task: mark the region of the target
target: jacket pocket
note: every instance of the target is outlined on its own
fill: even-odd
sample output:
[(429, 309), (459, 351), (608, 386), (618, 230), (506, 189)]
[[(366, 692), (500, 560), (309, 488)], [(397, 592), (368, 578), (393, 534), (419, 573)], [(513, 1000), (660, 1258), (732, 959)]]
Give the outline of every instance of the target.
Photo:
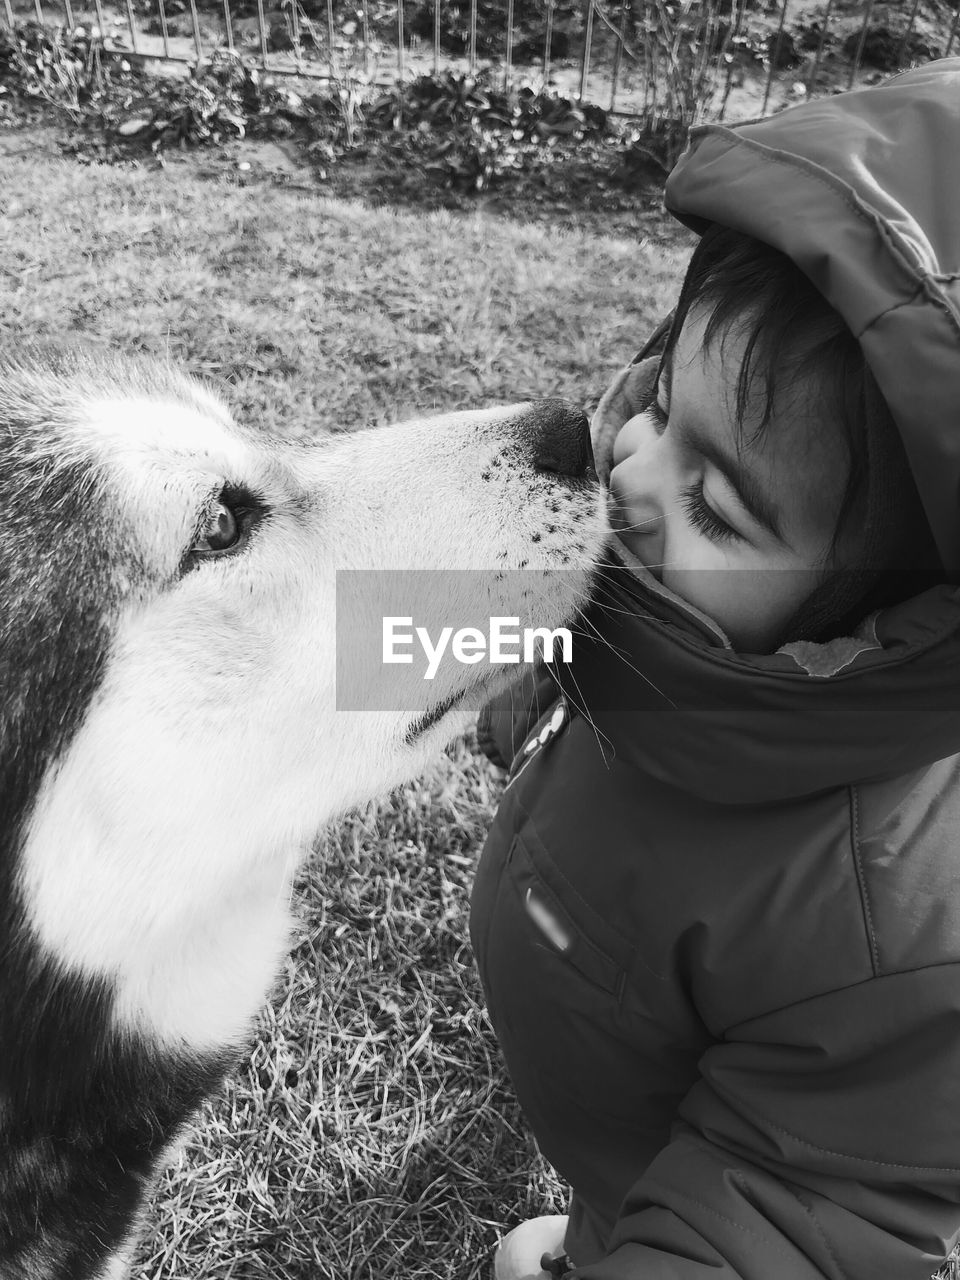
[[(538, 863), (542, 860), (532, 851), (533, 842), (526, 833), (515, 837), (509, 863), (512, 885), (518, 897), (534, 942), (551, 950), (595, 987), (620, 1000), (629, 969), (632, 947), (624, 940), (615, 937), (613, 949), (607, 936), (600, 943), (586, 932), (582, 920), (577, 919), (545, 877)], [(611, 931), (607, 928), (601, 931), (608, 935)]]

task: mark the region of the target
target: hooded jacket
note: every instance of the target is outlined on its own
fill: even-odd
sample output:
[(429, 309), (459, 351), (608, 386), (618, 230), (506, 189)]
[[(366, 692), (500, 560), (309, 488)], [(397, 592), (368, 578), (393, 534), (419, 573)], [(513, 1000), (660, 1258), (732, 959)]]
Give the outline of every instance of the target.
[[(481, 741), (513, 769), (475, 878), (471, 931), (488, 1006), (517, 1094), (542, 1151), (576, 1191), (566, 1250), (584, 1280), (927, 1280), (960, 1236), (960, 591), (953, 585), (960, 559), (960, 59), (912, 70), (880, 87), (809, 103), (753, 125), (697, 128), (667, 185), (667, 207), (698, 231), (714, 220), (769, 242), (795, 260), (855, 333), (897, 422), (949, 581), (866, 621), (856, 637), (829, 645), (789, 644), (773, 655), (735, 653), (712, 624), (642, 573), (600, 579), (588, 637), (578, 637), (572, 668), (553, 679), (542, 674), (494, 705), (480, 725)], [(611, 442), (595, 439), (601, 475)]]

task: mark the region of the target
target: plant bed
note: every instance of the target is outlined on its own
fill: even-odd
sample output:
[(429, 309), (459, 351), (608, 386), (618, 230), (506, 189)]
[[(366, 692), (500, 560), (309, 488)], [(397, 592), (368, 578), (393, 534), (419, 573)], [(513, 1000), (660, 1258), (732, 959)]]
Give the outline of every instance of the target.
[(184, 77), (151, 74), (125, 57), (107, 56), (87, 34), (66, 35), (29, 22), (13, 32), (0, 32), (0, 115), (12, 122), (46, 113), (65, 126), (59, 145), (85, 163), (119, 161), (165, 163), (171, 155), (200, 148), (224, 151), (220, 172), (234, 167), (239, 181), (251, 172), (235, 154), (238, 145), (254, 140), (281, 141), (295, 168), (332, 192), (361, 194), (373, 202), (461, 209), (482, 200), (486, 207), (535, 218), (631, 220), (659, 207), (671, 147), (679, 143), (667, 130), (659, 137), (638, 137), (597, 107), (583, 106), (559, 95), (496, 88), (488, 75), (423, 77), (365, 103), (339, 89), (323, 93), (301, 92), (222, 52)]

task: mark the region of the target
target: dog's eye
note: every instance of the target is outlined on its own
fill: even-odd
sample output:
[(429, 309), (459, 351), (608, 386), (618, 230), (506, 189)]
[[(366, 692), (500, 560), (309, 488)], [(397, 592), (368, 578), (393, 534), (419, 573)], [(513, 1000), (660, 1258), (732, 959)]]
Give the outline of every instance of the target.
[(257, 525), (268, 516), (269, 510), (266, 501), (261, 495), (241, 486), (225, 485), (216, 496), (212, 495), (193, 540), (181, 561), (180, 572), (184, 574), (197, 568), (206, 561), (244, 552)]
[(222, 502), (218, 502), (211, 511), (209, 521), (192, 545), (191, 552), (196, 555), (212, 555), (231, 549), (240, 538), (240, 528), (236, 515), (233, 510)]

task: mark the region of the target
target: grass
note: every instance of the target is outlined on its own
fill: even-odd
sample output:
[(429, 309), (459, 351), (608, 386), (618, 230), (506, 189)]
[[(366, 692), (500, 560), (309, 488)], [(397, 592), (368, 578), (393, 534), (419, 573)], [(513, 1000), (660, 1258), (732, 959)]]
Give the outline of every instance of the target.
[(61, 161), (28, 161), (4, 163), (4, 303), (0, 333), (55, 337), (71, 331), (93, 342), (152, 352), (169, 352), (196, 372), (227, 384), (238, 413), (256, 416), (267, 428), (300, 435), (388, 423), (415, 414), (550, 393), (596, 401), (612, 371), (631, 356), (669, 300), (683, 253), (678, 249), (548, 229), (449, 213), (402, 215), (271, 187), (203, 181), (186, 169), (87, 169)]
[(529, 1146), (484, 1019), (466, 937), (466, 903), (474, 860), (499, 784), (462, 743), (430, 775), (401, 790), (383, 805), (352, 816), (326, 836), (300, 884), (301, 917), (279, 993), (263, 1019), (250, 1061), (219, 1103), (209, 1108), (181, 1165), (165, 1176), (157, 1203), (160, 1231), (141, 1253), (141, 1274), (255, 1277), (482, 1276), (497, 1227), (526, 1210), (563, 1206), (563, 1188)]
[[(534, 1213), (563, 1210), (567, 1191), (536, 1153), (518, 1112), (483, 1010), (467, 936), (468, 895), (475, 863), (501, 782), (463, 741), (430, 774), (326, 832), (299, 886), (299, 919), (288, 962), (245, 1065), (199, 1122), (155, 1195), (135, 1270), (137, 1278), (226, 1280), (350, 1280), (401, 1274), (408, 1280), (485, 1278), (497, 1233)], [(564, 394), (590, 404), (668, 307), (685, 253), (677, 245), (522, 226), (478, 216), (396, 214), (264, 185), (204, 180), (192, 167), (89, 169), (0, 137), (0, 339), (80, 337), (91, 343), (171, 356), (224, 386), (239, 415), (291, 436), (311, 436), (453, 407), (478, 406), (532, 394)]]

